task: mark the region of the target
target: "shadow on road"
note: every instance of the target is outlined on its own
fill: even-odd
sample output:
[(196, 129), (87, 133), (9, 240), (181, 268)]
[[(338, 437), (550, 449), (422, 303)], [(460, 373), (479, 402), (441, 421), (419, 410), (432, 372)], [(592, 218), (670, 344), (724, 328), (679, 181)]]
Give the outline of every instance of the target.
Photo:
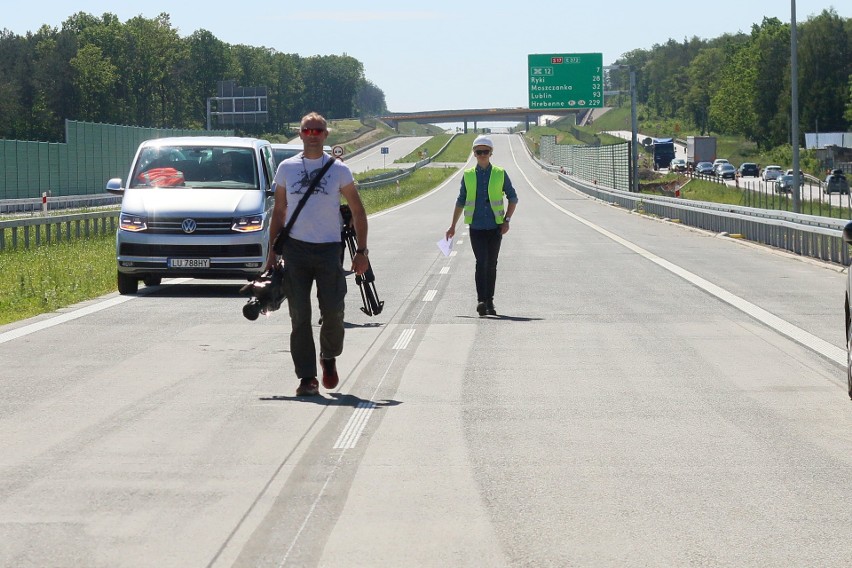
[(492, 320), (515, 321), (520, 322), (537, 321), (541, 321), (545, 318), (539, 318), (503, 315), (491, 316), (465, 315), (460, 315), (456, 317), (467, 319), (486, 320)]
[(394, 400), (374, 401), (366, 400), (354, 395), (350, 394), (335, 392), (330, 392), (327, 397), (322, 394), (311, 396), (303, 396), (275, 395), (268, 397), (259, 397), (263, 401), (280, 401), (284, 402), (289, 401), (307, 402), (319, 405), (326, 406), (357, 407), (367, 403), (372, 403), (376, 408), (387, 407), (393, 407), (402, 403)]

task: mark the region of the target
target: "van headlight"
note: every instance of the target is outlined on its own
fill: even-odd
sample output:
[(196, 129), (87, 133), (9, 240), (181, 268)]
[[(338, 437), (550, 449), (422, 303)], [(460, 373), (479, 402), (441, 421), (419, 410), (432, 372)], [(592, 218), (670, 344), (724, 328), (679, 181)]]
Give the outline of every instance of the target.
[(147, 230), (147, 219), (144, 217), (136, 215), (122, 213), (120, 216), (120, 229), (133, 232), (138, 232)]
[(245, 233), (261, 231), (263, 228), (263, 222), (264, 220), (263, 215), (256, 215), (252, 216), (248, 216), (235, 219), (232, 230)]

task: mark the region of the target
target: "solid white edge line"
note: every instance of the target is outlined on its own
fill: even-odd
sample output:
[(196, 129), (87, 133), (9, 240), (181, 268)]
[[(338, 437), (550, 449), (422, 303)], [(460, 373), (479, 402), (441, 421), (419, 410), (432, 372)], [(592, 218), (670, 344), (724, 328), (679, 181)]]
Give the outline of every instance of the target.
[(553, 207), (604, 236), (616, 242), (674, 274), (684, 279), (791, 339), (841, 365), (845, 368), (847, 364), (847, 355), (845, 349), (837, 347), (744, 299), (737, 296), (687, 270), (672, 263), (565, 209), (548, 198), (535, 187), (520, 167), (515, 153), (510, 144), (510, 151), (516, 165), (532, 190)]
[[(112, 297), (91, 305), (80, 308), (70, 312), (64, 313), (48, 319), (14, 329), (7, 332), (0, 333), (0, 344), (17, 339), (48, 328), (75, 320), (121, 304), (152, 292), (147, 290), (144, 290), (135, 295)], [(184, 283), (190, 280), (189, 278), (173, 279), (164, 285), (168, 285)]]

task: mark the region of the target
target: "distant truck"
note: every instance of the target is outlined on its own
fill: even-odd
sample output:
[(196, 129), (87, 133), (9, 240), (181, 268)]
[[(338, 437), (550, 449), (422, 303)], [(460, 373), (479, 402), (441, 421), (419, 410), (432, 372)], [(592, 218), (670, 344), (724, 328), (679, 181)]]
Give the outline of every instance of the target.
[(661, 168), (668, 168), (671, 162), (675, 157), (674, 142), (672, 138), (654, 138), (652, 144), (652, 148), (654, 169), (657, 170)]
[(710, 136), (687, 136), (687, 157), (686, 159), (688, 168), (693, 169), (700, 162), (708, 162), (713, 163), (716, 159), (716, 137)]

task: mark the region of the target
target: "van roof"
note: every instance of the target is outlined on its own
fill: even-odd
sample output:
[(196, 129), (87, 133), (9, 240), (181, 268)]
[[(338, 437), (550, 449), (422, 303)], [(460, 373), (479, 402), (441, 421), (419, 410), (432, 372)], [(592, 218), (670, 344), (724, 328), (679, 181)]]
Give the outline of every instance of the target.
[(141, 144), (147, 147), (164, 146), (223, 146), (249, 148), (254, 148), (263, 145), (270, 144), (265, 140), (251, 138), (228, 136), (180, 136), (178, 137), (170, 137), (151, 139), (145, 141)]

